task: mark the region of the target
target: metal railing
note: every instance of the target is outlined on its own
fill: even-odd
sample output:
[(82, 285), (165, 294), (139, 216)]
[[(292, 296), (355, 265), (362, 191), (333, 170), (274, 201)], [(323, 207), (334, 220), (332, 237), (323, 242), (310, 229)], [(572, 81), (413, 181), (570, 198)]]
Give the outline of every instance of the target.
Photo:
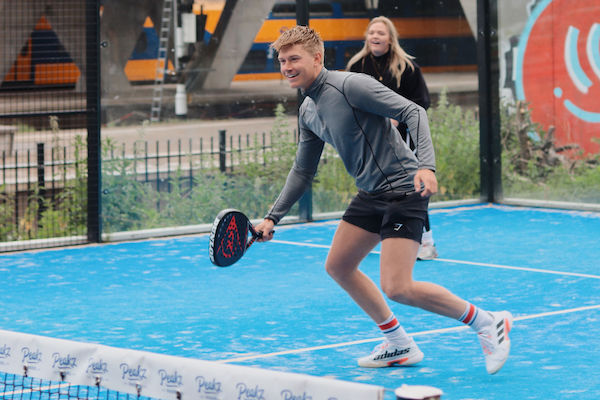
[[(274, 135), (270, 132), (236, 135), (227, 135), (226, 130), (220, 130), (216, 136), (205, 139), (138, 141), (129, 146), (110, 139), (103, 142), (102, 174), (126, 175), (142, 183), (150, 184), (154, 190), (171, 192), (172, 184), (186, 182), (186, 187), (193, 188), (196, 176), (218, 172), (231, 174), (249, 164), (265, 165)], [(39, 143), (33, 148), (25, 151), (1, 152), (0, 168), (0, 218), (4, 215), (3, 225), (4, 235), (0, 235), (0, 242), (8, 240), (25, 240), (38, 238), (39, 224), (46, 210), (59, 207), (65, 200), (65, 193), (85, 186), (87, 178), (84, 143), (76, 141), (60, 147)], [(292, 131), (286, 140), (296, 140), (296, 132)], [(24, 231), (24, 221), (27, 217), (28, 228)]]

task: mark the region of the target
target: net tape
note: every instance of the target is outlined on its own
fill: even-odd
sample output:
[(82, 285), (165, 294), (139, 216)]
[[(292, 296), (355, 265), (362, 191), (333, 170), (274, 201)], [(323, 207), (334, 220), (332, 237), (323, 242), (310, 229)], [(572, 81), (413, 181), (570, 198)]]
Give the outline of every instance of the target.
[[(294, 373), (275, 371), (126, 349), (0, 330), (0, 371), (18, 376), (13, 381), (33, 378), (84, 386), (86, 392), (100, 386), (114, 391), (161, 399), (206, 399), (215, 400), (240, 399), (267, 400), (271, 399), (352, 400), (379, 400), (383, 398), (384, 387)], [(20, 391), (33, 389), (17, 389), (19, 385), (7, 383), (7, 378), (0, 386), (4, 385), (5, 394), (1, 398), (8, 398), (6, 392), (18, 399)], [(36, 385), (41, 388), (45, 385), (37, 381)], [(61, 386), (52, 384), (56, 388)]]

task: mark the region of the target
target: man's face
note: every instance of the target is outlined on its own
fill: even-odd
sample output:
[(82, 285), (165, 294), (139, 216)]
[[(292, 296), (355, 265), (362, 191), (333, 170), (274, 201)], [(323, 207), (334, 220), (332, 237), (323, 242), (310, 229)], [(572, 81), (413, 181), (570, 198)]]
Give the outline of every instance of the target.
[(302, 45), (297, 44), (292, 46), (288, 46), (281, 49), (279, 53), (278, 58), (280, 65), (280, 70), (283, 76), (286, 77), (292, 88), (307, 89), (314, 81), (320, 72), (322, 67), (321, 62), (321, 53), (313, 55), (306, 51)]

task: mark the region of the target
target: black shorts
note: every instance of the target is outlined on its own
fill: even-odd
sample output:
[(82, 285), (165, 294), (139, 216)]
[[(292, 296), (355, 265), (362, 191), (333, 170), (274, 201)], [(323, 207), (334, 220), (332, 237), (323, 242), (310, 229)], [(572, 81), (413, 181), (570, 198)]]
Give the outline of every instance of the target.
[(373, 195), (360, 190), (353, 199), (342, 217), (344, 221), (373, 233), (379, 233), (382, 239), (397, 237), (411, 239), (421, 244), (423, 228), (427, 213), (429, 197), (422, 197), (420, 193), (410, 192), (405, 194), (399, 193), (385, 193)]

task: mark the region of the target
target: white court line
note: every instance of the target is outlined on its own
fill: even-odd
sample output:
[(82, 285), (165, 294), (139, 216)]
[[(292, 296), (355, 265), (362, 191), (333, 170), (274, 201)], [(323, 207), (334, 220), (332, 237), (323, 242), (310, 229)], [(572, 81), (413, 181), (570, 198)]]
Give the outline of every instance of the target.
[(562, 275), (582, 277), (596, 279), (600, 279), (600, 276), (596, 275), (578, 273), (534, 268), (522, 267), (518, 267), (496, 264), (476, 262), (465, 261), (448, 259), (437, 258), (432, 261), (448, 262), (469, 265), (483, 266), (486, 267), (504, 269), (517, 270), (551, 274)]
[[(383, 340), (380, 336), (376, 338), (366, 339), (326, 345), (303, 348), (269, 353), (251, 355), (227, 359), (221, 360), (216, 360), (216, 362), (225, 363), (245, 361), (255, 359), (272, 357), (291, 354), (295, 354), (340, 347), (350, 346), (372, 342), (377, 342)], [(516, 321), (532, 319), (584, 311), (600, 309), (600, 305), (587, 306), (529, 315), (521, 316), (514, 319)], [(420, 336), (453, 332), (469, 329), (470, 327), (466, 325), (430, 330), (410, 333), (408, 334), (412, 336)]]
[(309, 243), (295, 242), (279, 240), (274, 239), (269, 242), (273, 243), (277, 243), (293, 245), (300, 246), (309, 247), (324, 248), (328, 249), (332, 246), (328, 245), (325, 245)]
[[(479, 266), (502, 269), (516, 270), (541, 273), (589, 278), (594, 279), (600, 279), (600, 275), (595, 275), (571, 272), (551, 270), (546, 269), (523, 267), (519, 267), (497, 264), (466, 261), (449, 259), (437, 258), (432, 261), (445, 262), (449, 262), (459, 264)], [(285, 244), (308, 247), (323, 248), (330, 249), (329, 245), (296, 242), (277, 240), (273, 240), (270, 242)], [(371, 254), (380, 254), (380, 251), (372, 251)]]

